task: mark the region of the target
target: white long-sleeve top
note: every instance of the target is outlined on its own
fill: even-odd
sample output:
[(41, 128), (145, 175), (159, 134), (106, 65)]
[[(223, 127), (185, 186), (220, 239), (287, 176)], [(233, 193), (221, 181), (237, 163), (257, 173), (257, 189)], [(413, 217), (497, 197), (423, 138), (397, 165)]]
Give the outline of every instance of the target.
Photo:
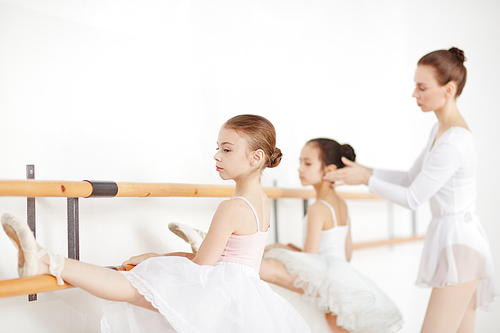
[(378, 194), (387, 199), (410, 209), (414, 209), (429, 199), (433, 218), (475, 211), (477, 155), (472, 134), (467, 129), (460, 127), (452, 127), (445, 132), (434, 142), (438, 128), (438, 123), (433, 128), (427, 144), (411, 169), (407, 172), (393, 171), (374, 169), (368, 185), (371, 192)]

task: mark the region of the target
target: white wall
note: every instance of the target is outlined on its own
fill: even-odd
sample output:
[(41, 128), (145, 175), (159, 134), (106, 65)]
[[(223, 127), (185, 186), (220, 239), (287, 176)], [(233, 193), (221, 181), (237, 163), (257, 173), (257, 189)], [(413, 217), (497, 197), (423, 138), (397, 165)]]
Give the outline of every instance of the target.
[[(476, 137), (479, 154), (478, 213), (490, 237), (496, 269), (500, 273), (500, 246), (496, 240), (500, 232), (496, 219), (500, 214), (497, 166), (500, 162), (498, 147), (499, 102), (497, 98), (500, 47), (498, 43), (500, 3), (494, 0), (465, 1), (393, 0), (368, 1), (318, 0), (232, 1), (0, 0), (0, 150), (1, 154), (0, 175), (2, 179), (25, 179), (25, 164), (36, 164), (36, 179), (140, 181), (226, 184), (217, 177), (212, 160), (218, 128), (231, 116), (242, 113), (258, 113), (274, 122), (285, 159), (277, 169), (266, 171), (262, 184), (299, 188), (296, 169), (300, 149), (306, 140), (325, 135), (354, 146), (360, 162), (371, 166), (400, 169), (409, 167), (422, 147), (435, 118), (421, 113), (412, 97), (415, 62), (428, 51), (455, 46), (465, 49), (469, 77), (459, 107)], [(81, 259), (100, 265), (115, 265), (134, 254), (150, 251), (188, 250), (187, 246), (168, 232), (167, 222), (179, 221), (206, 229), (219, 199), (129, 199), (81, 199)], [(36, 328), (37, 332), (96, 332), (103, 303), (78, 290), (40, 294), (37, 303), (28, 304), (25, 297), (0, 299), (0, 321), (14, 333)], [(65, 254), (65, 199), (37, 198), (38, 241), (53, 252)], [(387, 233), (385, 204), (350, 202), (355, 241), (384, 237)], [(301, 201), (284, 200), (279, 207), (280, 240), (300, 242)], [(0, 234), (0, 279), (15, 278), (15, 251), (4, 235)], [(477, 332), (493, 332), (500, 324), (500, 309), (490, 313), (478, 313)], [(0, 211), (25, 216), (25, 198), (0, 198)], [(408, 234), (409, 212), (395, 207), (396, 234)], [(428, 214), (425, 206), (419, 210), (419, 232), (424, 231)]]

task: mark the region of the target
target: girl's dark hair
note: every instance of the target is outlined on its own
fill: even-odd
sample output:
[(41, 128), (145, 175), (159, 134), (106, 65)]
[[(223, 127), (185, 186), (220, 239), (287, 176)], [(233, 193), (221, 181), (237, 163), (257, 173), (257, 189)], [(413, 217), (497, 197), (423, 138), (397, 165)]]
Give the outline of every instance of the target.
[(266, 163), (264, 164), (264, 168), (268, 167), (273, 168), (279, 165), (282, 157), (282, 154), (280, 149), (276, 147), (276, 133), (273, 124), (265, 118), (261, 116), (248, 114), (242, 114), (234, 117), (225, 122), (222, 128), (232, 129), (242, 135), (247, 139), (250, 149), (253, 151), (260, 149), (264, 151), (266, 158)]
[(337, 166), (339, 169), (344, 167), (346, 165), (342, 162), (341, 157), (345, 157), (351, 161), (355, 161), (356, 156), (353, 148), (348, 144), (340, 144), (336, 141), (331, 139), (325, 138), (316, 138), (307, 142), (316, 144), (320, 151), (320, 159), (325, 167), (332, 164)]
[(467, 71), (464, 65), (464, 61), (466, 61), (463, 51), (455, 47), (453, 47), (448, 50), (439, 50), (431, 52), (424, 56), (418, 61), (418, 65), (425, 65), (432, 66), (435, 71), (435, 76), (439, 84), (442, 86), (453, 80), (457, 85), (456, 97), (460, 96), (461, 93), (466, 82), (467, 75)]

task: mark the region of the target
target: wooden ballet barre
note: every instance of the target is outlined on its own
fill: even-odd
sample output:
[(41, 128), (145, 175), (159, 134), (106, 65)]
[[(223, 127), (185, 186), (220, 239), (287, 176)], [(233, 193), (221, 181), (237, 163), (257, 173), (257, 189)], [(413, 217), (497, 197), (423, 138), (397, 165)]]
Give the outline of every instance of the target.
[[(69, 200), (79, 200), (76, 198), (101, 197), (231, 197), (234, 193), (234, 186), (194, 184), (162, 183), (115, 182), (107, 181), (48, 181), (28, 179), (29, 180), (0, 180), (0, 196), (13, 196), (33, 198), (38, 197), (65, 197)], [(32, 294), (73, 288), (71, 284), (57, 285), (55, 277), (48, 275), (20, 278), (0, 281), (0, 298)], [(303, 189), (268, 187), (263, 188), (270, 199), (289, 198), (296, 198), (306, 200), (315, 197), (315, 191), (311, 189)], [(371, 193), (337, 192), (345, 200), (382, 200), (380, 196)], [(376, 242), (371, 242), (367, 247), (362, 244), (354, 244), (355, 248), (361, 248), (394, 244), (407, 241), (418, 240), (414, 237), (409, 239), (395, 240), (395, 239)], [(113, 268), (119, 270), (129, 270), (134, 267), (128, 264), (127, 267), (119, 266)]]
[[(66, 283), (63, 285), (57, 285), (57, 281), (55, 277), (50, 275), (38, 275), (40, 276), (27, 277), (5, 280), (0, 281), (0, 298), (10, 297), (40, 293), (74, 288), (73, 285)], [(109, 268), (121, 271), (126, 271), (130, 270), (135, 266), (131, 265), (111, 267)]]
[[(0, 196), (43, 197), (52, 197), (85, 198), (94, 196), (121, 197), (231, 197), (234, 192), (234, 186), (198, 184), (166, 183), (110, 182), (68, 181), (21, 180), (0, 180)], [(270, 187), (263, 188), (269, 198), (296, 198), (307, 199), (316, 197), (313, 189), (301, 189)], [(337, 192), (342, 198), (350, 200), (355, 199), (377, 200), (382, 199), (380, 196), (370, 193), (342, 192)], [(96, 186), (100, 187), (113, 186), (117, 189), (109, 195), (106, 189), (105, 189), (96, 194)]]
[(420, 241), (424, 240), (425, 236), (421, 235), (423, 236), (417, 236), (402, 238), (393, 238), (384, 240), (356, 243), (353, 244), (353, 250), (356, 250), (376, 247), (383, 246), (388, 246), (405, 243), (416, 241)]

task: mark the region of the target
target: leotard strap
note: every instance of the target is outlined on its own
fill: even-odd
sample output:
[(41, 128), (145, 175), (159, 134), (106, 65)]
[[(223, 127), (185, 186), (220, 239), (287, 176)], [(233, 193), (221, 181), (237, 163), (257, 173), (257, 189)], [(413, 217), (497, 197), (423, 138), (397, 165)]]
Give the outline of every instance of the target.
[(245, 198), (241, 196), (238, 196), (230, 198), (233, 199), (240, 199), (247, 203), (248, 205), (251, 209), (255, 217), (257, 225), (257, 231), (260, 231), (259, 224), (259, 219), (257, 213), (255, 209), (248, 199)]
[[(334, 223), (334, 227), (337, 227), (338, 223), (337, 222), (335, 211), (333, 207), (327, 201), (320, 199), (317, 200), (321, 202), (324, 204), (330, 209)], [(349, 225), (349, 217), (347, 217), (346, 225)]]

